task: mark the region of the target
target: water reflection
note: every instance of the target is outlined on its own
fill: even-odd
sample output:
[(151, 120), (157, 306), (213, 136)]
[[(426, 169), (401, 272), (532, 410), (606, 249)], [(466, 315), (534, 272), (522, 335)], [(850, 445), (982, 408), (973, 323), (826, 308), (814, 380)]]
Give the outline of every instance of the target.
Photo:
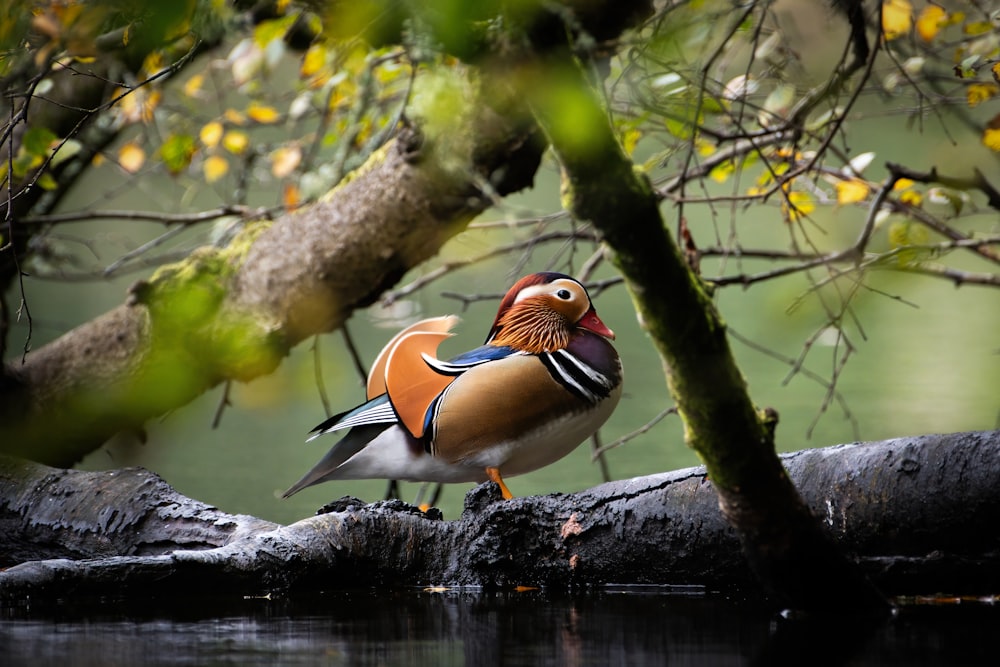
[(181, 603), (96, 601), (39, 607), (29, 602), (0, 608), (0, 663), (11, 666), (268, 665), (468, 665), (477, 667), (495, 665), (691, 665), (828, 664), (877, 665), (992, 664), (989, 641), (999, 616), (995, 608), (906, 608), (898, 618), (864, 630), (829, 623), (778, 620), (759, 605), (688, 590), (621, 589), (557, 596), (539, 591), (508, 593), (449, 591), (348, 592), (285, 600), (206, 601), (197, 597)]

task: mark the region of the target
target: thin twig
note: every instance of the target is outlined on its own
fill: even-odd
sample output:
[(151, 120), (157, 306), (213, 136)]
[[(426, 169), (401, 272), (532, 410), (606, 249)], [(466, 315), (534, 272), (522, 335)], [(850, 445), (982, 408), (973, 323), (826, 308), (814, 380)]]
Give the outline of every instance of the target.
[(362, 385), (366, 385), (368, 378), (368, 372), (366, 367), (361, 358), (360, 353), (355, 344), (346, 322), (341, 327), (341, 332), (350, 355), (356, 371), (361, 381)]
[(169, 230), (134, 249), (126, 253), (110, 264), (104, 269), (103, 274), (106, 278), (115, 274), (123, 265), (127, 264), (130, 260), (143, 254), (159, 246), (186, 230), (185, 226), (178, 226), (167, 229)]
[(597, 241), (597, 237), (592, 232), (568, 231), (557, 231), (533, 236), (527, 239), (496, 247), (475, 257), (448, 261), (419, 277), (413, 281), (395, 290), (385, 293), (381, 300), (382, 306), (388, 306), (424, 288), (429, 284), (461, 268), (482, 262), (488, 259), (554, 241), (576, 240)]
[(597, 448), (592, 451), (592, 462), (596, 459), (612, 449), (619, 447), (651, 430), (657, 424), (670, 414), (677, 414), (678, 410), (676, 406), (674, 406), (663, 410), (655, 416), (648, 422), (637, 429), (627, 434), (608, 444)]
[(962, 190), (975, 189), (986, 195), (988, 206), (1000, 211), (1000, 191), (990, 183), (978, 168), (973, 168), (973, 177), (967, 178), (940, 174), (935, 166), (929, 171), (918, 171), (896, 163), (887, 163), (887, 168), (898, 177), (922, 183), (938, 183), (946, 187)]
[[(782, 363), (790, 366), (795, 364), (796, 360), (761, 345), (749, 339), (730, 327), (726, 332), (736, 340), (750, 348)], [(855, 439), (860, 439), (860, 432), (858, 423), (843, 395), (838, 391), (834, 391), (833, 396), (840, 406), (845, 417), (851, 422)], [(831, 383), (821, 376), (807, 368), (802, 367), (798, 374), (812, 381), (829, 390), (831, 389)]]
[(332, 414), (330, 404), (323, 377), (321, 360), (322, 356), (320, 346), (320, 338), (318, 335), (313, 337), (312, 349), (313, 357), (314, 380), (318, 394), (326, 416), (328, 419)]
[(226, 408), (231, 405), (230, 396), (230, 392), (232, 381), (227, 379), (223, 384), (223, 391), (214, 413), (210, 428), (214, 430), (220, 425), (223, 414)]
[(591, 452), (591, 459), (592, 463), (596, 461), (599, 466), (601, 477), (603, 482), (610, 482), (612, 479), (608, 462), (605, 455), (606, 451), (602, 450), (600, 435), (600, 431), (595, 431), (591, 436), (590, 440)]
[(599, 248), (586, 260), (577, 272), (577, 279), (585, 283), (604, 261), (605, 256), (603, 248)]
[(166, 225), (191, 225), (237, 215), (244, 220), (269, 219), (280, 209), (276, 207), (251, 207), (239, 205), (225, 205), (214, 209), (193, 213), (174, 214), (170, 213), (132, 210), (99, 210), (77, 211), (26, 217), (19, 220), (20, 224), (35, 225), (50, 225), (71, 222), (81, 222), (102, 219), (113, 219), (154, 222)]

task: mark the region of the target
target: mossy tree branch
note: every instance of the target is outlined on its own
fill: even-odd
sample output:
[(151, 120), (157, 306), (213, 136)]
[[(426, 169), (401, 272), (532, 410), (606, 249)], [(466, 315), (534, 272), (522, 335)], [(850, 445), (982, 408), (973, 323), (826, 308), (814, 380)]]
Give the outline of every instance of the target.
[[(202, 247), (181, 263), (166, 267), (132, 287), (126, 303), (31, 353), (23, 364), (10, 364), (0, 391), (0, 452), (55, 465), (69, 465), (121, 430), (139, 430), (147, 419), (183, 405), (224, 380), (247, 380), (272, 371), (293, 346), (312, 335), (337, 329), (356, 308), (367, 306), (410, 269), (429, 258), (491, 202), (481, 186), (503, 195), (530, 184), (544, 148), (529, 117), (517, 111), (517, 101), (493, 96), (488, 102), (469, 96), (467, 124), (451, 123), (448, 138), (407, 127), (323, 201), (275, 220), (250, 222), (226, 248)], [(456, 135), (467, 137), (469, 151), (460, 162), (442, 142), (454, 141)]]
[[(652, 187), (624, 153), (595, 91), (568, 50), (551, 50), (516, 80), (548, 137), (562, 167), (567, 208), (578, 218), (591, 223), (602, 233), (612, 259), (625, 278), (643, 328), (647, 331), (663, 359), (668, 385), (684, 421), (686, 439), (704, 461), (719, 494), (721, 508), (740, 535), (746, 553), (764, 583), (783, 603), (800, 608), (886, 606), (883, 598), (834, 547), (810, 513), (788, 477), (775, 452), (773, 439), (776, 414), (756, 409), (729, 347), (725, 324), (700, 281), (689, 268), (666, 228)], [(827, 576), (815, 577), (817, 564)]]

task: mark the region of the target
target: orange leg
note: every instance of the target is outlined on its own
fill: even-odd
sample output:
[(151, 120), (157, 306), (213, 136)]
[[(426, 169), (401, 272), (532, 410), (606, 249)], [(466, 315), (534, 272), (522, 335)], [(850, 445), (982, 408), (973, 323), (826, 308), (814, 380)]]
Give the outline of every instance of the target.
[(491, 481), (495, 482), (500, 488), (502, 495), (505, 500), (509, 500), (514, 497), (502, 479), (499, 469), (494, 467), (487, 467), (485, 470), (487, 475)]

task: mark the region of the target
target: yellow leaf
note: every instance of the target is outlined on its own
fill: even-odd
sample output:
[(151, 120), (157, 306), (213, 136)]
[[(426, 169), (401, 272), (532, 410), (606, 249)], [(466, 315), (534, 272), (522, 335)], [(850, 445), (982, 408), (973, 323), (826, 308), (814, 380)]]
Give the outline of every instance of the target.
[(915, 25), (916, 31), (920, 38), (926, 42), (932, 41), (937, 35), (941, 28), (948, 24), (948, 16), (946, 11), (942, 7), (935, 5), (928, 5), (920, 12)]
[(860, 179), (855, 178), (849, 180), (837, 182), (835, 186), (837, 193), (837, 200), (839, 205), (845, 205), (862, 201), (866, 198), (870, 191), (868, 184), (864, 181)]
[(52, 175), (51, 173), (46, 171), (40, 174), (36, 181), (36, 185), (47, 191), (51, 191), (58, 188), (58, 183)]
[(282, 204), (287, 211), (298, 207), (301, 199), (300, 191), (297, 185), (294, 183), (289, 182), (284, 185), (282, 193)]
[(900, 196), (900, 202), (915, 207), (919, 207), (922, 202), (922, 197), (921, 193), (915, 190), (906, 190)]
[(735, 171), (735, 162), (732, 160), (726, 160), (712, 169), (709, 175), (713, 180), (719, 183), (725, 183)]
[(905, 178), (900, 178), (896, 180), (892, 190), (903, 190), (913, 186), (915, 182), (913, 180)]
[(273, 175), (278, 178), (283, 178), (291, 174), (300, 163), (302, 155), (301, 149), (297, 144), (285, 147), (279, 148), (272, 152), (271, 157), (272, 166), (271, 169)]
[(115, 99), (123, 95), (116, 103), (121, 117), (126, 123), (134, 123), (138, 122), (147, 123), (151, 121), (155, 110), (160, 102), (162, 95), (159, 91), (143, 88), (130, 91), (120, 88), (113, 93)]
[(1000, 128), (988, 128), (983, 132), (982, 139), (982, 143), (995, 152), (1000, 152)]
[(258, 123), (268, 124), (277, 122), (280, 118), (278, 111), (271, 106), (261, 105), (253, 102), (246, 110), (247, 116)]
[(246, 116), (241, 112), (235, 109), (229, 108), (223, 114), (224, 119), (228, 122), (235, 125), (244, 125), (246, 122)]
[(150, 77), (159, 73), (165, 68), (165, 63), (163, 55), (160, 51), (152, 51), (145, 58), (142, 65), (142, 69), (146, 77)]
[(890, 41), (909, 33), (912, 25), (912, 6), (909, 0), (886, 0), (882, 6), (882, 27), (885, 39)]
[(991, 72), (994, 79), (997, 83), (1000, 83), (1000, 61), (991, 66)]
[(622, 138), (623, 149), (627, 155), (632, 156), (633, 153), (639, 141), (642, 137), (642, 133), (638, 129), (632, 128), (625, 131)]
[(1000, 86), (994, 83), (972, 83), (967, 88), (967, 99), (969, 107), (973, 108), (995, 96), (1000, 93)]
[(202, 144), (208, 148), (214, 148), (219, 142), (223, 135), (224, 129), (221, 123), (216, 121), (212, 121), (203, 126), (200, 132), (199, 137)]
[(305, 55), (300, 70), (300, 76), (305, 79), (311, 78), (321, 71), (325, 65), (327, 56), (327, 50), (324, 45), (317, 43), (310, 46)]
[(802, 156), (801, 152), (789, 147), (781, 147), (775, 151), (775, 156), (783, 160), (800, 160)]
[(770, 185), (773, 181), (773, 177), (771, 172), (767, 170), (763, 170), (756, 180), (756, 185), (763, 189), (766, 186)]
[(195, 74), (186, 81), (183, 87), (184, 94), (188, 97), (195, 97), (199, 95), (203, 86), (204, 80), (204, 75), (200, 74)]
[(229, 165), (226, 159), (218, 155), (214, 155), (209, 157), (204, 161), (203, 168), (203, 173), (207, 183), (212, 183), (218, 180), (228, 172)]
[(129, 142), (120, 148), (118, 154), (118, 163), (124, 170), (131, 174), (136, 173), (144, 164), (146, 157), (145, 150), (135, 142)]
[(811, 213), (815, 210), (815, 204), (809, 193), (798, 191), (788, 193), (786, 198), (782, 205), (783, 212), (790, 222), (794, 222)]
[(240, 154), (245, 151), (249, 144), (249, 138), (244, 132), (232, 130), (225, 133), (222, 139), (222, 144), (225, 149), (234, 154)]
[(143, 110), (142, 121), (147, 124), (153, 120), (153, 115), (155, 110), (159, 105), (162, 98), (162, 92), (158, 90), (153, 90), (147, 95)]
[(980, 21), (976, 22), (971, 22), (964, 25), (963, 30), (967, 35), (974, 36), (987, 33), (993, 30), (993, 24), (989, 21)]

